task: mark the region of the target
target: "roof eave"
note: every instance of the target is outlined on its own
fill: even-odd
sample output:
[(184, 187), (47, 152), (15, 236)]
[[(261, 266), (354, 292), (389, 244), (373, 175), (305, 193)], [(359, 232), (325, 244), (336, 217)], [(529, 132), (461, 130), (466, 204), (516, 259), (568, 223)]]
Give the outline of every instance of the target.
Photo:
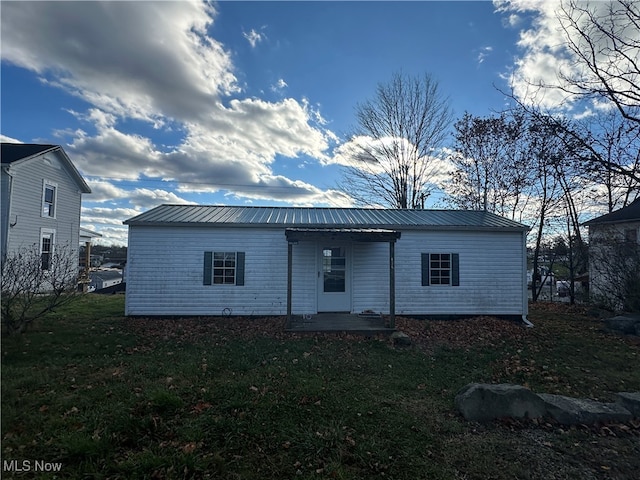
[(80, 173), (66, 153), (62, 147), (58, 147), (71, 171), (72, 175), (78, 184), (82, 193), (90, 194), (91, 190), (90, 188)]

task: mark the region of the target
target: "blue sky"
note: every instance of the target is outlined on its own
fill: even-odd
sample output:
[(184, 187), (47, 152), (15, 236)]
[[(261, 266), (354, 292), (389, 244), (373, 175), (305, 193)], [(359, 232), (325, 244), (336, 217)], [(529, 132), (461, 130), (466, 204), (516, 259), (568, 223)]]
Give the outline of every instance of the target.
[(388, 81), (395, 71), (417, 76), (428, 72), (450, 98), (456, 119), (466, 111), (483, 116), (505, 108), (509, 100), (495, 88), (516, 88), (521, 75), (543, 75), (550, 62), (538, 59), (541, 38), (548, 42), (549, 10), (542, 1), (500, 1), (492, 2), (194, 2), (2, 2), (1, 129), (2, 141), (61, 144), (94, 191), (83, 199), (82, 225), (103, 234), (102, 243), (125, 244), (127, 232), (121, 221), (162, 203), (349, 206), (352, 199), (337, 190), (340, 151), (354, 122), (355, 104), (372, 97), (377, 84)]

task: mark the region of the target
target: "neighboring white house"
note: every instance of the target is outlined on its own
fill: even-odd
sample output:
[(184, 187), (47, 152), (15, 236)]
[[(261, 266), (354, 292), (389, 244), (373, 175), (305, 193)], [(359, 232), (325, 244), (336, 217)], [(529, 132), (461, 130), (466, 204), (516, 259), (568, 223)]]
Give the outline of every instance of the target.
[(501, 315), (527, 319), (526, 242), (528, 227), (487, 212), (467, 211), (208, 206), (188, 205), (162, 205), (124, 222), (129, 228), (126, 315), (288, 315), (335, 311), (357, 313), (366, 311), (381, 312), (395, 318), (395, 314), (439, 316)]
[(596, 301), (608, 303), (610, 307), (624, 309), (629, 300), (628, 295), (633, 295), (637, 298), (633, 302), (640, 306), (640, 285), (636, 284), (640, 278), (640, 197), (627, 206), (605, 215), (593, 219), (583, 224), (589, 227), (589, 274), (590, 296)]
[(73, 254), (77, 256), (80, 237), (80, 218), (82, 194), (91, 192), (89, 187), (64, 151), (61, 146), (51, 145), (2, 143), (0, 152), (1, 170), (1, 205), (0, 210), (1, 248), (2, 260), (7, 255), (20, 249), (37, 245), (43, 258), (43, 268), (47, 268), (47, 260), (54, 251), (57, 245), (68, 245)]
[(123, 273), (116, 270), (97, 270), (89, 273), (90, 280), (89, 289), (91, 292), (108, 288), (123, 283)]

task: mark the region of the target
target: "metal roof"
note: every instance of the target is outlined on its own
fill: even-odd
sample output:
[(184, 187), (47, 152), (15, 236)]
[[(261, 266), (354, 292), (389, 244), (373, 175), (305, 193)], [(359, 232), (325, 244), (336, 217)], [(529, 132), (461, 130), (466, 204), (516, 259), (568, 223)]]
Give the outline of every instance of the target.
[(351, 208), (264, 207), (241, 206), (169, 205), (164, 204), (125, 221), (124, 224), (132, 226), (201, 226), (262, 227), (349, 228), (422, 229), (512, 230), (527, 231), (530, 227), (488, 212), (478, 211), (446, 210), (417, 210), (395, 209)]

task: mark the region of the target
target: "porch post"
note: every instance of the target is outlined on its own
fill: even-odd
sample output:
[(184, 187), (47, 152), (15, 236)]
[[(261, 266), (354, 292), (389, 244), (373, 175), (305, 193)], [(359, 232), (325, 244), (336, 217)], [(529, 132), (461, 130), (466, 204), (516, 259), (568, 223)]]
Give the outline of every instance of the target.
[(288, 243), (287, 271), (287, 328), (291, 328), (292, 314), (292, 259), (293, 243), (289, 242)]
[(395, 240), (389, 241), (389, 289), (389, 305), (390, 313), (389, 328), (395, 328)]
[(89, 274), (91, 266), (90, 264), (91, 256), (91, 240), (85, 242), (85, 266), (83, 274), (82, 292), (87, 294), (88, 289), (88, 285), (90, 282), (90, 276)]

